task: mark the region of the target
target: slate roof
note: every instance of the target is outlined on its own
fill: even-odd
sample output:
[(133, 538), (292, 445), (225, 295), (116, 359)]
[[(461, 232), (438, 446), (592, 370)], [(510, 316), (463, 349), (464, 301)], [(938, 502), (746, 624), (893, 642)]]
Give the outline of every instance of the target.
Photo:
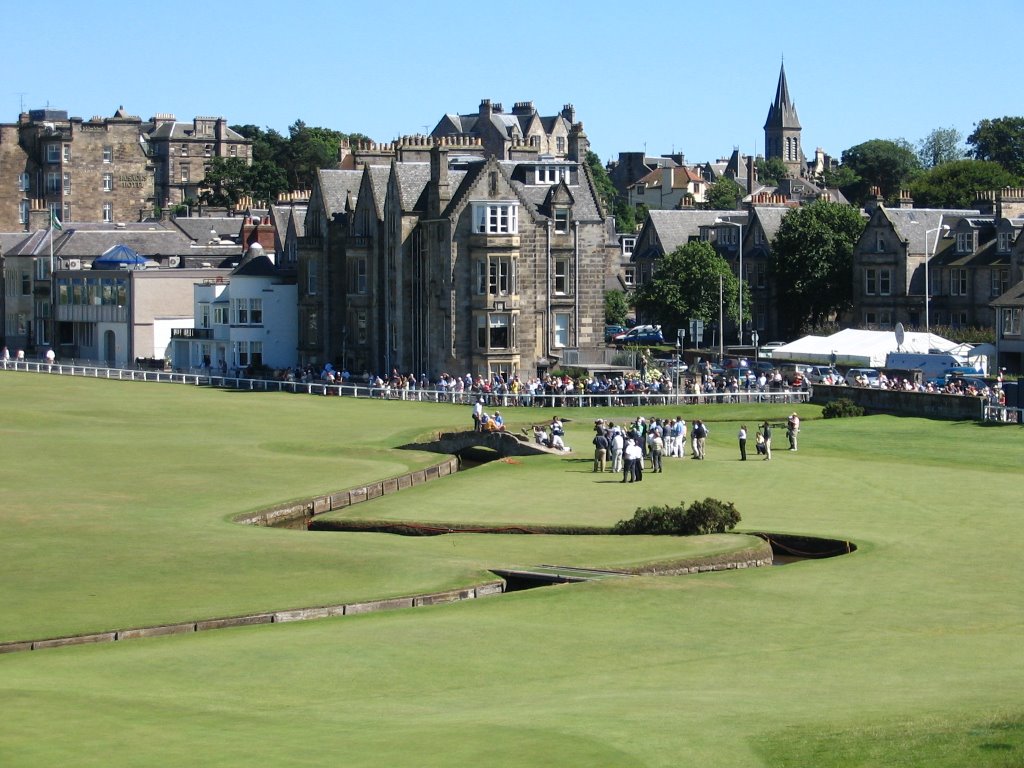
[(430, 180), (430, 164), (418, 162), (404, 162), (395, 164), (402, 211), (410, 211), (417, 210), (420, 199)]
[(264, 254), (248, 259), (243, 260), (231, 273), (232, 276), (254, 277), (279, 277), (280, 273), (276, 268), (273, 261), (264, 253)]
[[(572, 210), (572, 218), (581, 221), (595, 221), (602, 220), (603, 216), (598, 206), (596, 198), (589, 186), (589, 182), (581, 166), (579, 172), (578, 182), (569, 186), (574, 198)], [(525, 165), (534, 165), (534, 163), (523, 163), (511, 161), (502, 161), (498, 163), (512, 179), (511, 184), (520, 196), (529, 203), (535, 214), (543, 214), (551, 185), (526, 184), (513, 178), (516, 168)]]
[(1024, 280), (1014, 285), (1009, 290), (990, 302), (990, 306), (1007, 307), (1024, 307)]
[(182, 231), (189, 239), (194, 241), (198, 244), (205, 245), (213, 238), (210, 230), (215, 230), (220, 238), (237, 238), (240, 234), (245, 219), (244, 215), (234, 217), (176, 217), (172, 219), (173, 225)]
[[(925, 254), (925, 239), (927, 231), (939, 227), (941, 218), (943, 224), (948, 224), (952, 227), (958, 218), (965, 216), (978, 216), (979, 212), (975, 210), (896, 208), (883, 208), (883, 214), (889, 221), (900, 238), (907, 243), (907, 254)], [(936, 233), (934, 231), (929, 238), (929, 248), (936, 248), (933, 239)], [(941, 244), (937, 250), (941, 250)]]
[(327, 217), (331, 217), (334, 213), (344, 212), (347, 198), (349, 194), (357, 198), (363, 173), (363, 169), (355, 170), (332, 170), (320, 169), (318, 174), (321, 196)]
[(741, 212), (709, 211), (699, 210), (650, 210), (648, 222), (643, 226), (652, 228), (661, 247), (661, 253), (647, 253), (639, 254), (634, 250), (634, 258), (660, 256), (671, 252), (695, 238), (700, 236), (702, 226), (714, 225), (716, 219), (721, 217), (742, 215)]
[[(191, 122), (175, 122), (164, 122), (146, 135), (153, 138), (172, 140), (195, 140), (199, 142), (206, 140), (209, 144), (215, 143), (216, 139), (214, 136), (196, 136), (195, 131), (195, 124)], [(225, 124), (222, 140), (244, 142), (248, 140)]]

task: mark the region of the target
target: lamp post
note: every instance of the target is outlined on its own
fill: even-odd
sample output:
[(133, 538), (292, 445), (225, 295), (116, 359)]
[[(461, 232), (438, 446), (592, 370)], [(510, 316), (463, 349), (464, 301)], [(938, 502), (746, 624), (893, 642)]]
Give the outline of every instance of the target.
[[(950, 229), (949, 225), (942, 224), (944, 214), (940, 214), (938, 227), (926, 230), (925, 247), (924, 274), (924, 302), (926, 334), (929, 334), (929, 338), (925, 341), (930, 345), (930, 317), (929, 310), (930, 298), (929, 265), (930, 258), (934, 257), (936, 252), (941, 233)], [(933, 232), (938, 234), (936, 234), (935, 242), (929, 255), (928, 238)]]
[(738, 273), (739, 277), (738, 298), (738, 324), (739, 346), (743, 347), (744, 341), (744, 332), (743, 325), (744, 321), (743, 310), (743, 289), (744, 285), (743, 264), (743, 225), (740, 223), (717, 218), (714, 223), (738, 228)]

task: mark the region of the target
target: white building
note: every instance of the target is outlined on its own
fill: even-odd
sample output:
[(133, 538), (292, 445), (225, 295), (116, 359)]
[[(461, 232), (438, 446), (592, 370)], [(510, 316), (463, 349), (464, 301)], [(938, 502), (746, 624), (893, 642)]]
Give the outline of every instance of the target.
[(297, 356), (297, 289), (293, 273), (279, 270), (257, 242), (252, 245), (245, 259), (228, 276), (213, 276), (194, 285), (194, 328), (178, 327), (173, 333), (174, 357), (177, 368), (211, 368), (217, 373), (243, 374), (295, 366)]

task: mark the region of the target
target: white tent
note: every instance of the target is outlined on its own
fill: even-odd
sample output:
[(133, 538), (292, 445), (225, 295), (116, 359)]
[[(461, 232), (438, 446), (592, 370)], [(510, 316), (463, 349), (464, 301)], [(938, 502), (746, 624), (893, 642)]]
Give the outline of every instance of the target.
[(905, 332), (903, 343), (898, 346), (894, 332), (847, 329), (827, 337), (807, 336), (773, 350), (772, 361), (792, 361), (828, 365), (835, 354), (835, 365), (846, 367), (884, 367), (887, 354), (891, 352), (919, 353), (940, 352), (954, 353), (958, 344), (933, 334), (918, 332)]

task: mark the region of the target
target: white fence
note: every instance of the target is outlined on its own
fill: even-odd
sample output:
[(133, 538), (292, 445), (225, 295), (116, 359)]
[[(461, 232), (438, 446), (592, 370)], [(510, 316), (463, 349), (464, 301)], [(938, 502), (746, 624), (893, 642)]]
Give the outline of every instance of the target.
[(183, 384), (251, 391), (275, 391), (324, 396), (340, 396), (423, 402), (444, 402), (470, 405), (482, 397), (488, 407), (555, 407), (559, 408), (737, 403), (800, 403), (809, 401), (810, 393), (802, 390), (760, 391), (756, 389), (721, 393), (604, 393), (500, 394), (472, 392), (455, 392), (432, 389), (400, 389), (348, 383), (340, 385), (324, 383), (243, 378), (205, 373), (188, 373), (112, 368), (92, 365), (7, 360), (2, 362), (3, 370), (126, 381), (141, 381)]

